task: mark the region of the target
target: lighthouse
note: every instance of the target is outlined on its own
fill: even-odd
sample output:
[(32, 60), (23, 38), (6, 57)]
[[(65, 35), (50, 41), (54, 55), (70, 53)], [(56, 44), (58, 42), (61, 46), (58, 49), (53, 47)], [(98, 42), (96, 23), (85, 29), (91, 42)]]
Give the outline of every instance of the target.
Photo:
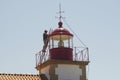
[(63, 23), (61, 19), (61, 8), (60, 11), (60, 15), (59, 19), (60, 19), (58, 22), (58, 26), (49, 33), (48, 37), (49, 39), (48, 44), (43, 45), (44, 51), (42, 51), (43, 49), (39, 52), (36, 55), (36, 68), (39, 72), (41, 80), (87, 80), (86, 68), (89, 62), (89, 58), (88, 49), (89, 48), (85, 47), (81, 49), (78, 47), (73, 46), (74, 44), (73, 37), (74, 39), (74, 34), (69, 31), (68, 29), (64, 28)]

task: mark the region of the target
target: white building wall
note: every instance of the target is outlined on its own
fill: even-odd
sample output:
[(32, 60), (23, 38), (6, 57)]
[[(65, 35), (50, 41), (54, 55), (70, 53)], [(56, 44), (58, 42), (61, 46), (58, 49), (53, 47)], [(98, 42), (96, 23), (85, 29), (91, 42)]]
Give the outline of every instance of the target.
[(59, 75), (58, 76), (58, 80), (80, 80), (80, 75), (82, 75), (82, 69), (80, 69), (79, 65), (70, 65), (66, 64), (68, 65), (63, 64), (59, 64), (57, 68), (55, 70), (55, 74)]

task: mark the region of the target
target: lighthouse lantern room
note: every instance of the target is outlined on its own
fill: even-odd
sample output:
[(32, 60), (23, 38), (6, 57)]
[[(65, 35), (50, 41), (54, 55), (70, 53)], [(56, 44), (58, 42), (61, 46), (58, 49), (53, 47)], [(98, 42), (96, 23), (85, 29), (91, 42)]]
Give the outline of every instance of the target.
[(50, 59), (61, 60), (72, 60), (73, 59), (72, 55), (73, 56), (72, 54), (73, 50), (73, 34), (72, 34), (66, 29), (62, 27), (62, 23), (61, 20), (58, 24), (58, 28), (53, 31), (49, 34), (50, 43), (49, 47), (50, 45)]
[(43, 45), (43, 49), (36, 54), (36, 68), (39, 72), (41, 80), (87, 80), (86, 69), (87, 64), (88, 66), (89, 61), (88, 48), (86, 47), (82, 48), (84, 49), (79, 49), (79, 47), (73, 47), (73, 35), (70, 31), (63, 27), (63, 24), (61, 20), (61, 8), (60, 11), (60, 21), (58, 23), (58, 27), (55, 29), (51, 30), (48, 36), (48, 43), (47, 43)]

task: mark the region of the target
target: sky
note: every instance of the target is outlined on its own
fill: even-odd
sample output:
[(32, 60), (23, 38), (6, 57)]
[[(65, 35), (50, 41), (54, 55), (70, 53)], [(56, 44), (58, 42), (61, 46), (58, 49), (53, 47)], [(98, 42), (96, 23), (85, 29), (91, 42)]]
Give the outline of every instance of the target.
[[(41, 50), (43, 45), (42, 36), (43, 33), (45, 29), (49, 30), (50, 28), (54, 29), (58, 27), (57, 23), (60, 21), (56, 18), (60, 15), (55, 13), (59, 11), (59, 5), (61, 2), (61, 7), (64, 12), (62, 15), (65, 19), (71, 28), (84, 43), (89, 48), (90, 62), (88, 66), (87, 77), (88, 75), (88, 80), (120, 80), (119, 74), (120, 70), (120, 37), (120, 0), (49, 0), (0, 0), (0, 73), (4, 73), (33, 74), (38, 74), (38, 72), (35, 68), (35, 54)], [(76, 39), (74, 41), (74, 45), (78, 45), (78, 43)], [(65, 24), (63, 21), (63, 27), (69, 29)]]

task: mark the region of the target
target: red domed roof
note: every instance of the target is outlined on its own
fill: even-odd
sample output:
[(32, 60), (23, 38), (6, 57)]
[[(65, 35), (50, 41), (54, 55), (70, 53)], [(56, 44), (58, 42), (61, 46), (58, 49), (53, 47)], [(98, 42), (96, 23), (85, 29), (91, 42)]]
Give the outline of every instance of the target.
[(74, 34), (72, 34), (66, 29), (62, 27), (58, 28), (51, 32), (49, 36), (51, 39), (51, 37), (56, 40), (60, 40), (61, 39), (66, 40), (64, 39), (69, 39), (74, 36), (72, 35)]
[(63, 28), (58, 28), (54, 30), (50, 35), (50, 36), (59, 35), (64, 35), (73, 36), (67, 29)]

